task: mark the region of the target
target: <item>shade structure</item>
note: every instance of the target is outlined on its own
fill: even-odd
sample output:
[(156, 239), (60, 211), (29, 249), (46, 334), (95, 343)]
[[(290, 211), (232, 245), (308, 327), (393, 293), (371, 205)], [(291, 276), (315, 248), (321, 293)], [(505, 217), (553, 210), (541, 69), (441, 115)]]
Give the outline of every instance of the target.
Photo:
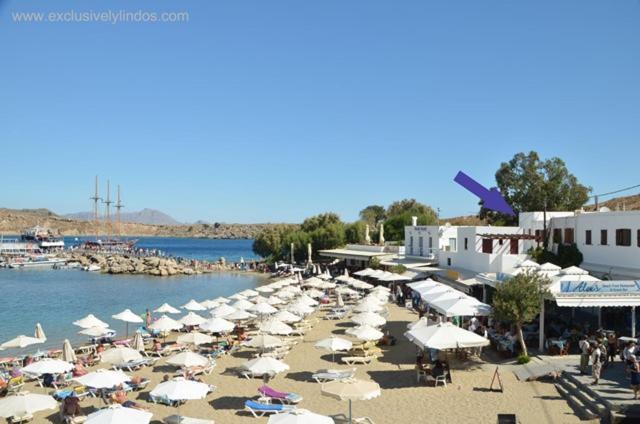
[(374, 286), (373, 285), (359, 280), (354, 279), (352, 280), (351, 280), (349, 284), (353, 287), (357, 289), (364, 290), (368, 290), (373, 288)]
[(229, 297), (230, 300), (235, 300), (246, 299), (246, 296), (244, 296), (238, 293), (235, 294), (230, 296)]
[(378, 327), (382, 326), (386, 324), (386, 319), (380, 315), (376, 313), (370, 312), (365, 312), (357, 314), (352, 317), (352, 321), (360, 325), (369, 325), (373, 327)]
[(211, 310), (211, 316), (214, 317), (223, 317), (232, 313), (236, 311), (236, 308), (226, 304), (221, 304), (221, 305)]
[(472, 332), (461, 328), (451, 323), (442, 323), (431, 325), (427, 327), (415, 328), (405, 333), (405, 336), (412, 342), (423, 349), (431, 348), (439, 350), (461, 348), (468, 348), (485, 346), (489, 344), (489, 340)]
[(17, 348), (21, 349), (31, 345), (43, 343), (46, 340), (33, 337), (21, 335), (15, 338), (1, 344), (0, 349), (4, 349)]
[(439, 299), (443, 299), (447, 298), (451, 299), (458, 298), (463, 293), (457, 290), (444, 286), (443, 287), (439, 287), (420, 293), (423, 301), (429, 304)]
[(374, 272), (376, 271), (370, 268), (366, 268), (364, 269), (353, 273), (353, 275), (364, 277), (368, 276)]
[(409, 330), (416, 329), (423, 327), (427, 327), (430, 325), (429, 321), (427, 317), (423, 317), (418, 320), (410, 323), (406, 326)]
[(255, 348), (263, 350), (283, 346), (283, 341), (279, 338), (271, 335), (265, 334), (261, 334), (253, 337), (251, 339), (244, 343), (246, 346)]
[(99, 369), (82, 376), (74, 378), (74, 380), (85, 386), (97, 389), (112, 388), (131, 380), (124, 372), (117, 370), (113, 370)]
[(256, 304), (263, 303), (268, 303), (268, 298), (265, 297), (261, 295), (260, 295), (253, 298), (252, 297), (252, 302)]
[(172, 331), (177, 330), (183, 327), (183, 324), (171, 318), (166, 315), (162, 315), (159, 319), (155, 321), (150, 325), (150, 329), (157, 331), (164, 332)]
[(150, 392), (151, 396), (158, 397), (164, 397), (174, 401), (178, 401), (204, 399), (208, 393), (210, 389), (207, 384), (180, 378), (175, 378), (175, 379), (165, 382), (159, 384)]
[(192, 298), (189, 302), (182, 306), (182, 308), (191, 311), (202, 311), (208, 309), (193, 299)]
[(349, 295), (353, 295), (357, 294), (357, 291), (345, 286), (342, 286), (335, 289), (336, 293), (340, 294)]
[(143, 359), (139, 351), (128, 347), (121, 346), (109, 349), (105, 351), (101, 354), (101, 362), (113, 365), (117, 365), (124, 364), (131, 361), (138, 361)]
[(247, 310), (254, 306), (254, 303), (251, 302), (245, 299), (241, 299), (232, 303), (231, 306), (239, 310)]
[(332, 360), (335, 360), (334, 356), (335, 352), (342, 351), (346, 351), (352, 348), (352, 342), (348, 340), (334, 336), (332, 336), (321, 340), (315, 343), (314, 348), (321, 349), (329, 351), (332, 353)]
[(219, 303), (213, 300), (206, 300), (199, 303), (207, 309), (212, 309), (218, 306), (219, 304)]
[(256, 291), (251, 289), (247, 289), (240, 292), (238, 293), (241, 295), (247, 297), (245, 298), (249, 298), (260, 295), (258, 294), (260, 293)]
[(237, 310), (223, 317), (226, 318), (224, 319), (231, 321), (243, 321), (255, 318), (255, 315), (252, 314), (244, 310)]
[(286, 323), (292, 323), (301, 321), (301, 317), (291, 312), (286, 310), (282, 310), (273, 315), (273, 318), (279, 321)]
[(266, 374), (273, 375), (289, 370), (289, 365), (281, 361), (274, 358), (268, 357), (259, 357), (248, 361), (242, 365), (242, 368), (248, 371), (257, 376)]
[(354, 307), (353, 311), (359, 313), (370, 312), (377, 313), (383, 311), (385, 307), (378, 303), (369, 302), (365, 302), (359, 304)]
[(65, 339), (63, 344), (62, 355), (62, 359), (67, 362), (74, 362), (78, 359), (68, 339)]
[(296, 302), (299, 302), (307, 305), (308, 306), (314, 306), (318, 305), (318, 301), (317, 301), (311, 297), (306, 294), (302, 294), (297, 298)]
[(270, 334), (283, 335), (290, 335), (293, 331), (292, 327), (282, 322), (275, 319), (271, 319), (260, 323), (259, 328), (260, 331)]
[(88, 415), (85, 424), (120, 424), (124, 423), (131, 424), (148, 424), (152, 418), (153, 414), (149, 412), (137, 409), (124, 407), (117, 404), (99, 410)]
[(295, 314), (302, 316), (310, 314), (314, 312), (314, 309), (307, 305), (306, 305), (299, 303), (295, 303), (291, 305), (285, 309)]
[(112, 318), (121, 321), (126, 322), (126, 334), (128, 337), (128, 323), (143, 323), (144, 321), (142, 318), (134, 313), (130, 309), (126, 309), (118, 314), (112, 315)]
[(214, 299), (212, 300), (215, 302), (219, 304), (225, 304), (230, 302), (230, 299), (221, 296)]
[(372, 341), (381, 339), (384, 335), (382, 332), (373, 327), (367, 325), (363, 325), (358, 327), (347, 329), (346, 333), (351, 335), (355, 337), (360, 340), (367, 341)]
[(256, 288), (256, 292), (257, 291), (261, 293), (272, 293), (274, 290), (274, 288), (267, 285), (268, 286), (263, 286)]
[(113, 330), (109, 329), (110, 328), (97, 326), (95, 327), (90, 327), (79, 331), (79, 334), (81, 334), (89, 336), (95, 338), (106, 336), (113, 333)]
[(32, 363), (21, 369), (25, 373), (37, 375), (48, 374), (59, 374), (68, 372), (72, 370), (74, 366), (68, 362), (61, 360), (55, 359), (46, 358)]
[(189, 333), (180, 335), (177, 339), (177, 343), (186, 344), (198, 345), (205, 344), (213, 342), (213, 338), (209, 335), (198, 332), (191, 332)]
[(187, 326), (197, 326), (205, 322), (206, 320), (205, 318), (199, 315), (194, 312), (189, 312), (189, 313), (177, 321), (181, 324)]
[(214, 333), (226, 333), (232, 331), (235, 327), (234, 323), (225, 319), (216, 317), (209, 319), (200, 325), (200, 329), (204, 331), (208, 331)]
[(369, 400), (377, 397), (381, 395), (381, 390), (379, 385), (375, 382), (355, 379), (345, 379), (341, 380), (337, 380), (326, 383), (323, 384), (321, 390), (322, 394), (339, 400), (349, 400), (349, 423), (352, 423), (352, 401), (365, 400)]
[(312, 277), (305, 280), (302, 285), (306, 287), (319, 287), (323, 282), (320, 278), (316, 277)]
[(46, 336), (44, 332), (40, 323), (36, 323), (35, 329), (34, 332), (34, 337), (38, 339), (46, 340)]
[(259, 315), (270, 315), (275, 313), (279, 311), (278, 310), (272, 306), (267, 303), (259, 303), (252, 306), (252, 307), (247, 310), (250, 312)]
[(474, 298), (467, 296), (463, 296), (451, 299), (447, 298), (440, 300), (436, 300), (430, 305), (441, 314), (448, 317), (459, 316), (487, 316), (491, 314), (492, 308), (488, 305), (481, 302)]
[(92, 314), (90, 314), (85, 317), (79, 320), (73, 322), (73, 324), (82, 328), (101, 327), (107, 328), (108, 324), (102, 321), (96, 317)]
[(175, 366), (184, 367), (205, 366), (210, 363), (208, 358), (196, 353), (189, 351), (185, 351), (172, 356), (167, 359), (167, 363)]
[(179, 314), (180, 312), (181, 311), (167, 303), (165, 303), (153, 311), (157, 313), (168, 314)]
[(323, 291), (313, 288), (308, 290), (304, 293), (308, 296), (314, 299), (317, 299), (322, 297), (326, 294)]
[(411, 277), (400, 274), (390, 273), (392, 275), (386, 275), (379, 278), (380, 281), (386, 282), (407, 281), (411, 281), (412, 279)]
[(267, 424), (333, 424), (336, 422), (330, 417), (311, 412), (305, 409), (295, 409), (282, 413), (278, 413), (270, 416)]
[(132, 348), (140, 352), (144, 352), (145, 350), (144, 340), (143, 339), (141, 331), (137, 331), (134, 336), (132, 344)]
[(23, 392), (0, 399), (0, 416), (8, 419), (14, 416), (19, 417), (33, 414), (40, 411), (56, 409), (58, 405), (57, 401), (52, 396), (39, 394), (35, 394), (27, 392)]
[(270, 295), (267, 301), (270, 305), (280, 305), (286, 302), (277, 296), (273, 295), (271, 297)]

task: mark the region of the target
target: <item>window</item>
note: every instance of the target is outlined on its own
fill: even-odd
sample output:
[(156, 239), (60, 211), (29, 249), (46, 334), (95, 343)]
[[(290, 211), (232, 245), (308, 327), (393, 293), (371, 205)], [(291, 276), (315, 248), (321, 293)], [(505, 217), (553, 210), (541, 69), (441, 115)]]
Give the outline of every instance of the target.
[(590, 230), (586, 230), (585, 233), (585, 244), (588, 245), (592, 245), (592, 231)]
[(601, 230), (600, 233), (600, 244), (602, 245), (606, 245), (608, 244), (607, 235), (607, 230)]
[(499, 239), (499, 245), (502, 246), (504, 242), (504, 240), (503, 239)]
[(639, 248), (640, 246), (640, 230), (637, 230), (637, 244)]
[(457, 239), (455, 238), (450, 238), (449, 241), (450, 251), (455, 252), (457, 251)]
[(567, 244), (573, 244), (574, 242), (574, 232), (573, 228), (568, 228), (564, 229), (564, 243)]
[(464, 238), (464, 249), (467, 250), (468, 250), (468, 238)]
[(562, 234), (561, 229), (554, 229), (553, 232), (553, 243), (559, 244), (562, 243)]
[(516, 256), (519, 252), (518, 243), (518, 239), (510, 239), (510, 254), (516, 254)]
[(447, 258), (447, 265), (450, 266), (451, 266), (452, 263), (451, 258)]
[(428, 243), (429, 245), (428, 246), (430, 250), (433, 248), (433, 242), (432, 237), (429, 237), (429, 243)]
[(424, 256), (424, 240), (423, 236), (419, 236), (419, 254), (421, 257)]
[(631, 246), (631, 230), (629, 229), (616, 229), (616, 245), (621, 246)]
[(493, 253), (493, 240), (491, 239), (483, 239), (482, 242), (482, 252), (485, 253), (489, 253), (489, 254)]

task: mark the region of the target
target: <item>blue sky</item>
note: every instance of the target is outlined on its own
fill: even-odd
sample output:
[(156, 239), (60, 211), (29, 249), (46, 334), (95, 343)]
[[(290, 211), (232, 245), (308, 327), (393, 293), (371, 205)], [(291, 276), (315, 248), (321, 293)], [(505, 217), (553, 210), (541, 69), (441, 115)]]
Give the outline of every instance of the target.
[[(638, 168), (640, 117), (640, 4), (637, 0), (603, 1), (430, 1), (324, 0), (320, 1), (104, 0), (0, 0), (0, 207), (46, 207), (60, 213), (88, 210), (94, 175), (122, 185), (126, 209), (156, 208), (184, 221), (205, 220), (231, 222), (299, 221), (306, 216), (331, 210), (352, 221), (363, 206), (411, 197), (441, 209), (443, 217), (477, 212), (477, 199), (451, 181), (459, 169), (489, 186), (500, 163), (519, 151), (538, 150), (543, 157), (560, 156), (583, 182), (600, 192), (640, 183)], [(14, 11), (78, 11), (87, 10), (189, 11), (189, 23), (124, 24), (90, 23), (18, 23), (11, 21)]]

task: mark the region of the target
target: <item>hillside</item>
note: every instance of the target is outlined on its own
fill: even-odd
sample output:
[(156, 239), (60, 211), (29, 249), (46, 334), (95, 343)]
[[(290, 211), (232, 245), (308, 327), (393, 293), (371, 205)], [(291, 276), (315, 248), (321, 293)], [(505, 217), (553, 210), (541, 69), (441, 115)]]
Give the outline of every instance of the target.
[[(170, 216), (160, 211), (152, 209), (146, 208), (142, 210), (134, 212), (121, 212), (121, 222), (125, 222), (154, 225), (181, 225), (181, 223)], [(61, 217), (82, 221), (89, 221), (93, 220), (93, 212), (79, 212), (78, 213), (66, 214)], [(111, 219), (115, 221), (115, 212)]]
[[(223, 223), (183, 225), (152, 225), (129, 222), (122, 222), (122, 236), (156, 236), (228, 239), (254, 238), (260, 230), (274, 224), (231, 224)], [(0, 234), (7, 235), (15, 235), (21, 233), (24, 229), (33, 227), (37, 225), (48, 227), (66, 236), (95, 235), (96, 229), (94, 223), (89, 221), (72, 219), (57, 215), (46, 209), (23, 209), (19, 210), (0, 208)], [(99, 230), (100, 234), (105, 234), (107, 227), (106, 223), (101, 223)]]
[[(640, 210), (640, 194), (633, 195), (613, 198), (609, 200), (599, 202), (599, 207), (607, 207), (612, 210)], [(594, 210), (595, 205), (592, 204), (585, 207), (586, 210)]]

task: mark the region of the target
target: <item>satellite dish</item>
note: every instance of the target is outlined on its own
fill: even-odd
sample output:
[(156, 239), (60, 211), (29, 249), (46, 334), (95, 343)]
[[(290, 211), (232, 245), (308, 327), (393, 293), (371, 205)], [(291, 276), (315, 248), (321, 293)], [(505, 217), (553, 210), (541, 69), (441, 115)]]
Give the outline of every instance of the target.
[(611, 211), (608, 207), (604, 206), (600, 208), (599, 207), (599, 212), (609, 212)]

